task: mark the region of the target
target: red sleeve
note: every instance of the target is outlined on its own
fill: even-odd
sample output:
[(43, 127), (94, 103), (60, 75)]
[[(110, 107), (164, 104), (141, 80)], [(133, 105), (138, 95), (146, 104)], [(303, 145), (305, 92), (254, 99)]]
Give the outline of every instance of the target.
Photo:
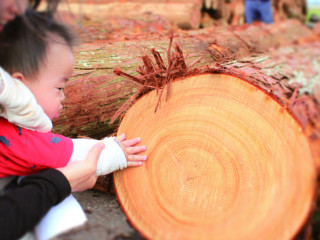
[(56, 168), (66, 166), (69, 161), (72, 154), (73, 146), (71, 139), (58, 134), (37, 132), (19, 127), (7, 121), (6, 119), (0, 118), (0, 177), (15, 175), (19, 176), (32, 174), (48, 168)]

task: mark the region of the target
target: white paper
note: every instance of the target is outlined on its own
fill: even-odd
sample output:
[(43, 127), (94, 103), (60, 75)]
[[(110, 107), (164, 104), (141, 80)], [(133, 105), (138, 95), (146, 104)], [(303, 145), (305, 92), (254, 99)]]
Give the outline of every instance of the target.
[(47, 240), (72, 229), (78, 227), (82, 226), (87, 220), (87, 218), (83, 210), (77, 200), (71, 195), (59, 204), (51, 208), (47, 214), (41, 219), (40, 223), (36, 226), (35, 231), (36, 239), (41, 240)]

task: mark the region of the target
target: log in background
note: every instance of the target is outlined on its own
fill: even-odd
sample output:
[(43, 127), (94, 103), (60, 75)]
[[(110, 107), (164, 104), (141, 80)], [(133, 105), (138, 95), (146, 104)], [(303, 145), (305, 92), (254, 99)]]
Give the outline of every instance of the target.
[[(312, 141), (318, 160), (320, 152), (318, 148), (319, 134), (319, 104), (320, 100), (319, 77), (319, 32), (306, 28), (300, 21), (294, 20), (280, 22), (276, 25), (267, 25), (261, 24), (232, 26), (217, 26), (216, 21), (208, 28), (183, 31), (162, 16), (147, 13), (125, 17), (110, 16), (98, 19), (87, 13), (74, 18), (68, 13), (62, 13), (62, 18), (74, 24), (74, 20), (81, 20), (76, 29), (82, 37), (83, 44), (75, 48), (76, 66), (74, 77), (69, 82), (65, 93), (67, 98), (64, 104), (65, 109), (61, 116), (55, 123), (54, 131), (71, 137), (84, 136), (99, 138), (116, 133), (118, 122), (112, 125), (108, 125), (111, 117), (122, 104), (139, 89), (140, 85), (133, 81), (114, 75), (113, 71), (116, 66), (125, 72), (135, 75), (135, 69), (142, 64), (141, 56), (150, 55), (150, 51), (153, 47), (162, 54), (165, 60), (169, 42), (168, 31), (174, 31), (174, 42), (179, 44), (189, 64), (201, 57), (202, 61), (194, 66), (202, 69), (207, 65), (219, 63), (218, 69), (241, 75), (258, 87), (267, 91), (293, 113)], [(99, 188), (104, 191), (108, 190), (104, 183), (110, 178), (104, 178)]]
[[(118, 108), (139, 88), (139, 84), (117, 76), (112, 71), (117, 67), (129, 74), (136, 74), (135, 69), (142, 64), (141, 56), (150, 55), (153, 47), (162, 54), (166, 54), (169, 43), (168, 32), (170, 27), (164, 24), (159, 27), (157, 17), (146, 15), (147, 18), (155, 17), (157, 32), (149, 29), (154, 27), (148, 22), (133, 20), (132, 27), (127, 30), (121, 28), (128, 24), (128, 19), (117, 19), (114, 24), (119, 28), (110, 33), (105, 33), (105, 39), (96, 40), (84, 39), (85, 42), (75, 49), (76, 66), (74, 76), (69, 82), (65, 92), (68, 97), (64, 103), (65, 109), (61, 116), (55, 123), (55, 130), (62, 134), (74, 137), (80, 135), (99, 138), (115, 132), (116, 125), (110, 126), (106, 124)], [(303, 49), (302, 42), (312, 42), (316, 36), (313, 32), (294, 20), (277, 25), (276, 27), (264, 25), (241, 26), (232, 28), (224, 27), (196, 30), (186, 32), (176, 29), (174, 33), (174, 41), (179, 44), (185, 55), (188, 65), (202, 56), (202, 61), (194, 66), (205, 66), (217, 62), (229, 65), (238, 58), (237, 68), (245, 67), (245, 62), (249, 60), (244, 58), (251, 55), (251, 64), (260, 63), (259, 68), (264, 68), (264, 61), (268, 60), (268, 64), (265, 68), (269, 75), (273, 72), (279, 83), (293, 76), (296, 71), (290, 67), (290, 63), (286, 63), (286, 56), (278, 57), (276, 52), (270, 52), (268, 56), (256, 55), (267, 51), (267, 49), (285, 46), (294, 43), (300, 43), (295, 49)], [(100, 31), (96, 35), (108, 30), (104, 28), (98, 29), (91, 29), (96, 25), (91, 25), (88, 32)], [(279, 55), (283, 55), (282, 51), (289, 56), (289, 51), (296, 51), (292, 46), (291, 50), (279, 50)], [(314, 54), (309, 58), (310, 68), (314, 68), (312, 61)], [(273, 56), (281, 63), (271, 64)], [(306, 43), (306, 48), (310, 47), (310, 43)], [(138, 33), (134, 33), (135, 29), (139, 29)], [(121, 41), (125, 35), (127, 40)], [(310, 74), (306, 68), (306, 74)], [(159, 32), (158, 29), (165, 29)], [(294, 62), (292, 64), (300, 65)]]

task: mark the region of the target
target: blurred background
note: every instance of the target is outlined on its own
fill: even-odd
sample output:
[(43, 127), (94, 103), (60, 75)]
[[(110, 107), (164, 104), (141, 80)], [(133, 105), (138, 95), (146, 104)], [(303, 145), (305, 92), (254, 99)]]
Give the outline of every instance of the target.
[[(58, 9), (62, 12), (68, 12), (77, 16), (77, 22), (89, 18), (93, 19), (106, 18), (113, 16), (125, 17), (136, 16), (145, 13), (150, 13), (162, 16), (172, 24), (183, 29), (189, 29), (202, 28), (220, 25), (234, 25), (246, 23), (245, 12), (245, 0), (63, 0)], [(320, 0), (270, 0), (272, 7), (273, 19), (275, 23), (288, 19), (297, 19), (306, 23), (310, 21), (311, 16), (315, 15), (313, 21), (317, 18), (320, 18)]]

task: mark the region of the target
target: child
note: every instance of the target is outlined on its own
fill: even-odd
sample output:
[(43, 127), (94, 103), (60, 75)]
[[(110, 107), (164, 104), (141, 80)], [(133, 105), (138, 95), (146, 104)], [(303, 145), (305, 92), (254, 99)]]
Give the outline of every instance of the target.
[[(1, 41), (9, 44), (0, 46), (0, 65), (14, 77), (24, 83), (31, 91), (39, 104), (50, 119), (57, 117), (62, 109), (61, 103), (65, 97), (63, 91), (67, 79), (72, 76), (74, 65), (74, 60), (71, 49), (73, 42), (72, 36), (65, 27), (53, 20), (48, 24), (48, 15), (36, 13), (30, 11), (25, 14), (27, 21), (20, 17), (9, 23), (0, 35)], [(16, 175), (20, 176), (35, 173), (47, 168), (59, 168), (83, 158), (98, 140), (88, 139), (71, 139), (58, 134), (37, 132), (16, 126), (5, 119), (0, 117), (0, 177)], [(135, 146), (140, 142), (139, 138), (126, 140), (124, 135), (115, 138), (104, 138), (105, 147), (99, 158), (96, 175), (103, 175), (130, 166), (140, 166), (147, 156), (137, 154), (146, 150), (146, 146)], [(14, 33), (5, 29), (15, 29)], [(2, 69), (1, 75), (6, 74)], [(36, 31), (30, 31), (31, 27)]]
[[(50, 119), (46, 116), (41, 107), (37, 104), (35, 99), (28, 88), (18, 81), (11, 78), (5, 78), (1, 70), (0, 75), (0, 116), (8, 119), (9, 121), (25, 128), (32, 129), (43, 132), (47, 132), (51, 130), (52, 126)], [(26, 10), (28, 3), (34, 8), (36, 8), (41, 0), (23, 0), (18, 1), (14, 0), (0, 0), (0, 33), (3, 29), (5, 23), (14, 19), (16, 15), (21, 15)], [(53, 11), (55, 8), (58, 1), (54, 0), (50, 0), (50, 5), (48, 5), (48, 10)], [(22, 94), (26, 92), (28, 94)]]

